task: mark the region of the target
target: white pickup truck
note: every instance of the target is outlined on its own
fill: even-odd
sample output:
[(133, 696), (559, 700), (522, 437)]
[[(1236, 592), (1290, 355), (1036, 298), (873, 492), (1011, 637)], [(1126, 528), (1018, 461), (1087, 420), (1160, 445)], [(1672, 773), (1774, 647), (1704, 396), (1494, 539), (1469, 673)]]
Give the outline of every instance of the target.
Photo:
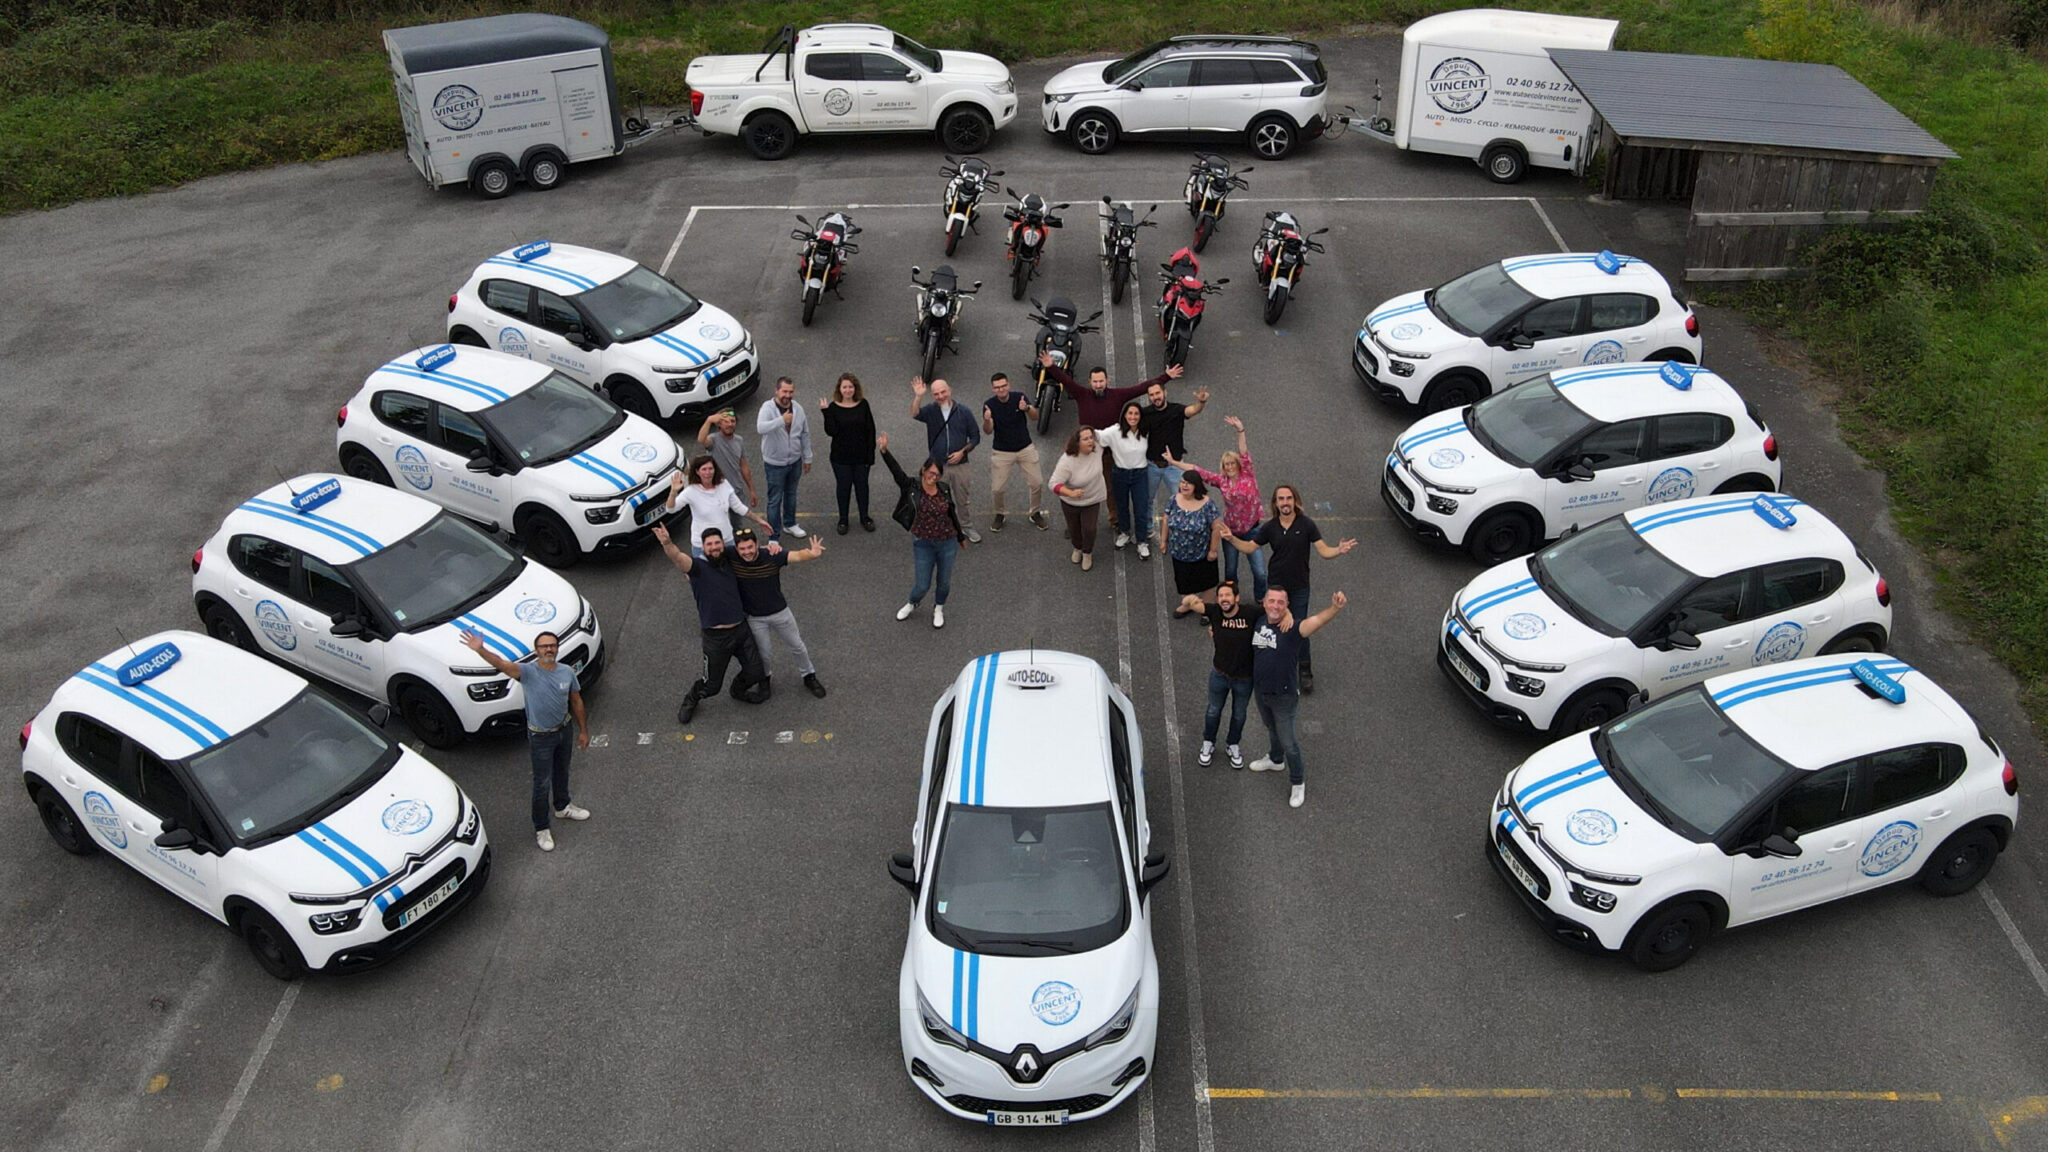
[(763, 54), (702, 57), (691, 60), (686, 72), (693, 125), (707, 134), (738, 135), (755, 156), (773, 161), (789, 155), (801, 133), (936, 131), (941, 144), (953, 154), (981, 151), (995, 129), (1007, 125), (1017, 114), (1015, 87), (1005, 64), (981, 53), (931, 50), (882, 26), (870, 24), (824, 24), (798, 32), (786, 25)]

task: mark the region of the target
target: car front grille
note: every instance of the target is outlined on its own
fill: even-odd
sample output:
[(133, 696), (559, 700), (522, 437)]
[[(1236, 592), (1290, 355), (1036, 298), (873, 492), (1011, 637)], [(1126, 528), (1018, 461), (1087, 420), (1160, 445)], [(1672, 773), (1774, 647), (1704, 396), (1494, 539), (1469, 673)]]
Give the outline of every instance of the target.
[(395, 929), (406, 912), (446, 884), (452, 877), (459, 878), (466, 874), (467, 866), (465, 861), (458, 856), (450, 865), (423, 882), (413, 885), (407, 897), (386, 910), (383, 917), (383, 924), (387, 931)]
[(1369, 373), (1376, 376), (1380, 369), (1380, 361), (1361, 339), (1356, 346), (1356, 356), (1360, 366), (1364, 367)]
[(1038, 1112), (1065, 1111), (1076, 1114), (1094, 1111), (1109, 1103), (1111, 1096), (1096, 1094), (1058, 1100), (1000, 1101), (964, 1094), (945, 1097), (948, 1103), (963, 1111), (975, 1113), (1004, 1112)]

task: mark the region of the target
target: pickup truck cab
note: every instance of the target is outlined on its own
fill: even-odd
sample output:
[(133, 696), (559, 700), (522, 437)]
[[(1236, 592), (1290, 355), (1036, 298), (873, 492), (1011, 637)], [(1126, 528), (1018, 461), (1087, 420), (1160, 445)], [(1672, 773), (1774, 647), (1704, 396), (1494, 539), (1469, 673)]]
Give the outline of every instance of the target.
[(934, 50), (874, 24), (825, 24), (798, 31), (787, 25), (762, 55), (696, 57), (686, 68), (693, 124), (708, 135), (738, 135), (755, 156), (773, 161), (790, 155), (800, 134), (814, 133), (934, 131), (949, 152), (970, 153), (983, 149), (995, 129), (1007, 125), (1016, 115), (1018, 103), (1012, 78), (1001, 61), (978, 53)]

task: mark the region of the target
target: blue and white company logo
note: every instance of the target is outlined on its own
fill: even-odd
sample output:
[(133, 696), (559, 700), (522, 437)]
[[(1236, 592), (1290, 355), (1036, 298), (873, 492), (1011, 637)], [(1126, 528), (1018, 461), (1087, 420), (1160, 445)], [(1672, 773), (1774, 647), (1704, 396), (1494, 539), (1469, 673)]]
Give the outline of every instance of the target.
[(133, 687), (154, 677), (178, 661), (181, 656), (180, 650), (171, 643), (163, 643), (141, 654), (128, 664), (119, 669), (117, 679), (125, 687)]
[(395, 801), (383, 811), (381, 819), (385, 829), (397, 835), (410, 835), (418, 833), (429, 827), (433, 820), (433, 812), (428, 804), (415, 799)]
[(1454, 448), (1442, 448), (1431, 453), (1427, 459), (1429, 464), (1433, 467), (1441, 469), (1448, 469), (1456, 467), (1464, 462), (1465, 456), (1462, 451)]
[(1859, 861), (1859, 869), (1864, 875), (1872, 877), (1883, 876), (1897, 869), (1914, 855), (1921, 837), (1921, 832), (1917, 825), (1904, 821), (1897, 821), (1886, 826), (1874, 835), (1864, 848)]
[(421, 491), (427, 491), (434, 485), (430, 466), (419, 449), (410, 445), (400, 446), (395, 455), (395, 462), (402, 478), (411, 486)]
[(1490, 81), (1483, 68), (1476, 61), (1461, 57), (1451, 57), (1438, 64), (1426, 82), (1426, 90), (1434, 102), (1447, 113), (1462, 114), (1471, 112), (1483, 103), (1489, 91)]
[(1603, 845), (1613, 840), (1618, 831), (1618, 824), (1611, 815), (1603, 811), (1588, 808), (1574, 811), (1566, 818), (1566, 831), (1571, 838), (1579, 843), (1591, 846)]
[(530, 355), (530, 341), (526, 334), (519, 327), (507, 325), (501, 330), (498, 337), (499, 350), (507, 354), (525, 357)]
[(513, 613), (521, 622), (532, 625), (542, 625), (553, 621), (559, 612), (552, 602), (539, 598), (529, 598), (516, 605)]
[(1412, 340), (1422, 335), (1424, 330), (1420, 324), (1409, 322), (1397, 325), (1388, 332), (1389, 338), (1396, 340)]
[(281, 650), (290, 651), (295, 649), (298, 641), (291, 621), (285, 610), (274, 600), (262, 600), (256, 606), (254, 612), (255, 621), (260, 632)]
[(1797, 658), (1803, 650), (1806, 639), (1806, 630), (1799, 623), (1787, 621), (1778, 624), (1767, 630), (1759, 640), (1753, 653), (1753, 661), (1758, 664), (1777, 663)]
[(698, 335), (705, 340), (716, 342), (722, 342), (728, 339), (731, 334), (729, 329), (722, 325), (710, 323), (699, 326)]
[(1612, 340), (1603, 340), (1592, 345), (1583, 356), (1582, 363), (1590, 365), (1622, 363), (1625, 359), (1625, 353), (1620, 343)]
[(1044, 1023), (1055, 1026), (1065, 1025), (1075, 1019), (1081, 1008), (1081, 996), (1071, 985), (1058, 981), (1049, 981), (1039, 986), (1031, 996), (1031, 1011)]
[(456, 84), (444, 87), (436, 96), (432, 105), (433, 116), (445, 127), (459, 133), (474, 128), (481, 119), (484, 111), (484, 102), (475, 90), (465, 85)]
[(1517, 640), (1532, 640), (1544, 634), (1547, 630), (1547, 622), (1541, 617), (1532, 613), (1523, 612), (1510, 615), (1502, 622), (1502, 631), (1508, 636)]
[(630, 461), (643, 464), (652, 462), (658, 456), (658, 451), (654, 446), (641, 442), (627, 442), (621, 449), (621, 453), (624, 458)]
[(105, 838), (118, 849), (126, 849), (127, 838), (118, 815), (108, 799), (101, 792), (86, 792), (82, 799), (85, 819)]
[(1696, 477), (1691, 471), (1683, 468), (1670, 468), (1661, 473), (1652, 480), (1645, 494), (1645, 501), (1651, 505), (1690, 498), (1695, 492), (1697, 485)]

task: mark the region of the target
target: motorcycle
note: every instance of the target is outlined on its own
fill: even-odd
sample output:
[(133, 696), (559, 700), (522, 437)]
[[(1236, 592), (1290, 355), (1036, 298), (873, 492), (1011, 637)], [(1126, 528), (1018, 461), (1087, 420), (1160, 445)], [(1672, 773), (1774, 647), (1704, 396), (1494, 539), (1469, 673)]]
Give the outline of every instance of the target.
[(941, 172), (950, 178), (945, 192), (946, 236), (945, 255), (952, 256), (961, 237), (970, 229), (976, 230), (978, 203), (996, 177), (1003, 175), (1002, 170), (991, 170), (986, 162), (977, 157), (965, 157), (957, 160), (947, 155), (947, 165)]
[(1326, 249), (1312, 238), (1327, 232), (1328, 227), (1304, 235), (1297, 219), (1289, 212), (1276, 210), (1266, 213), (1264, 225), (1253, 252), (1255, 272), (1266, 293), (1264, 320), (1269, 327), (1277, 323), (1306, 264), (1306, 254), (1310, 252), (1322, 253)]
[(795, 216), (803, 228), (791, 230), (791, 238), (805, 243), (798, 270), (803, 285), (802, 323), (809, 327), (823, 293), (829, 289), (836, 297), (845, 268), (845, 258), (859, 250), (850, 238), (862, 232), (845, 213), (835, 211), (823, 216), (815, 227), (802, 215)]
[(1190, 248), (1182, 247), (1162, 268), (1161, 278), (1165, 285), (1159, 303), (1160, 312), (1159, 331), (1165, 345), (1167, 365), (1183, 365), (1191, 348), (1193, 336), (1205, 308), (1205, 297), (1230, 282), (1225, 278), (1205, 283), (1200, 276), (1199, 262)]
[(1023, 299), (1027, 284), (1034, 275), (1052, 229), (1062, 227), (1062, 220), (1052, 213), (1070, 206), (1065, 203), (1048, 205), (1042, 197), (1034, 193), (1021, 195), (1006, 186), (1005, 190), (1018, 204), (1005, 208), (1004, 217), (1010, 224), (1008, 235), (1008, 257), (1011, 263), (1012, 299)]
[(1052, 366), (1071, 374), (1080, 359), (1081, 335), (1101, 330), (1093, 323), (1103, 315), (1100, 309), (1084, 321), (1078, 319), (1078, 310), (1069, 298), (1053, 297), (1048, 305), (1032, 300), (1035, 311), (1029, 318), (1041, 325), (1034, 341), (1031, 368), (1034, 374), (1038, 433), (1042, 436), (1049, 431), (1054, 412), (1063, 406), (1064, 389), (1049, 377), (1047, 366), (1041, 363), (1041, 356), (1049, 356)]
[(911, 282), (919, 291), (915, 337), (922, 352), (922, 375), (927, 381), (936, 378), (936, 368), (941, 350), (953, 346), (957, 331), (957, 322), (965, 304), (982, 285), (977, 280), (972, 288), (960, 288), (954, 268), (949, 265), (939, 265), (928, 280), (920, 282), (921, 268), (913, 265)]
[(1201, 252), (1225, 213), (1227, 196), (1231, 190), (1249, 188), (1241, 175), (1252, 170), (1250, 165), (1233, 174), (1227, 161), (1213, 154), (1197, 154), (1196, 162), (1191, 168), (1184, 192), (1186, 205), (1195, 222), (1192, 246), (1194, 252)]
[(1151, 206), (1143, 219), (1136, 218), (1133, 206), (1127, 203), (1118, 203), (1105, 196), (1102, 201), (1104, 208), (1101, 212), (1103, 247), (1102, 257), (1110, 276), (1112, 304), (1122, 303), (1135, 264), (1137, 229), (1157, 225), (1149, 218), (1157, 209), (1157, 203)]

